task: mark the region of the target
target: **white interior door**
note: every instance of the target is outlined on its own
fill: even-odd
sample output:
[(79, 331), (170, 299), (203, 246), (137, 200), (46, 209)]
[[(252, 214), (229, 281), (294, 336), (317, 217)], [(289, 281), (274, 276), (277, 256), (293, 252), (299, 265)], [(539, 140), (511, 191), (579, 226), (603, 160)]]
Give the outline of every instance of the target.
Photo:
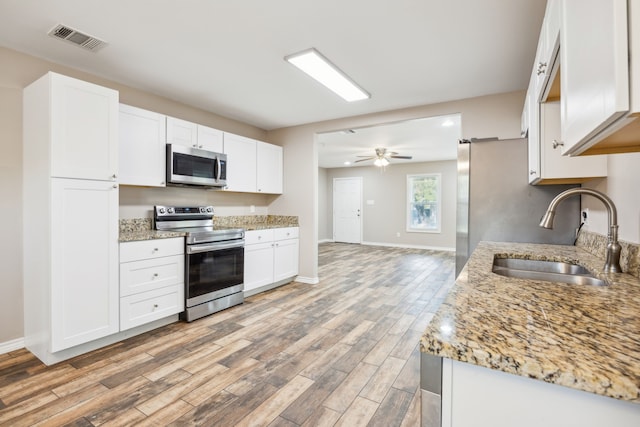
[(354, 177), (352, 178), (334, 178), (333, 183), (333, 237), (335, 242), (356, 243), (361, 243), (362, 239), (362, 177)]

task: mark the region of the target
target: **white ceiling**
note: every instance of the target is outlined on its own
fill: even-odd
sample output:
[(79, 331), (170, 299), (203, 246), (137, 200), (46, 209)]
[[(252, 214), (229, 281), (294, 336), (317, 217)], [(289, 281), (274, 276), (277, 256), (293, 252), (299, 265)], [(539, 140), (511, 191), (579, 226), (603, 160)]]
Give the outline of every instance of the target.
[[(546, 4), (546, 0), (245, 0), (0, 0), (0, 45), (76, 68), (267, 130), (320, 121), (485, 95), (526, 89)], [(355, 161), (358, 155), (372, 155), (378, 146), (413, 157), (412, 161), (455, 159), (460, 117), (454, 127), (442, 128), (440, 118), (361, 129), (352, 134), (332, 133), (319, 136), (319, 166), (324, 167), (344, 167), (344, 161)], [(373, 96), (367, 100), (347, 103), (287, 63), (283, 57), (314, 46)], [(109, 45), (94, 53), (50, 37), (46, 34), (59, 23), (106, 41)], [(369, 165), (366, 161), (351, 166)]]
[[(63, 64), (269, 130), (288, 126), (477, 96), (525, 89), (529, 78), (546, 0), (182, 0), (0, 0), (0, 45)], [(347, 103), (284, 61), (282, 57), (314, 46), (373, 96), (369, 100)], [(95, 54), (46, 36), (56, 24), (64, 24), (106, 41), (109, 45)]]

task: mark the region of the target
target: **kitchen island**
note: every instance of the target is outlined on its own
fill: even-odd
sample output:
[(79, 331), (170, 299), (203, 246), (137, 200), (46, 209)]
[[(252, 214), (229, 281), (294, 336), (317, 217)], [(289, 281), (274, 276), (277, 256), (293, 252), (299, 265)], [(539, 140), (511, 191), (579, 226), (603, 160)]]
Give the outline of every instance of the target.
[[(606, 414), (608, 421), (622, 412), (621, 424), (606, 425), (640, 425), (640, 280), (628, 274), (601, 274), (603, 261), (582, 249), (572, 246), (481, 242), (458, 277), (454, 286), (421, 338), (422, 356), (442, 358), (442, 426), (484, 425), (481, 420), (495, 425), (548, 425), (545, 416), (553, 415), (559, 425), (574, 425), (561, 422), (563, 414), (551, 414), (529, 398), (548, 395), (576, 419), (588, 418), (596, 425), (598, 421), (588, 413), (596, 408), (599, 413), (611, 406), (611, 414)], [(494, 257), (561, 261), (584, 266), (597, 277), (608, 282), (609, 286), (588, 286), (504, 277), (492, 272)], [(500, 412), (514, 414), (514, 418), (504, 418), (504, 424), (499, 424)], [(530, 418), (532, 424), (527, 424), (517, 416)], [(573, 409), (570, 402), (585, 403)], [(570, 398), (564, 403), (562, 395), (569, 393)], [(528, 408), (538, 408), (536, 413), (527, 412)], [(496, 412), (501, 406), (510, 410)]]

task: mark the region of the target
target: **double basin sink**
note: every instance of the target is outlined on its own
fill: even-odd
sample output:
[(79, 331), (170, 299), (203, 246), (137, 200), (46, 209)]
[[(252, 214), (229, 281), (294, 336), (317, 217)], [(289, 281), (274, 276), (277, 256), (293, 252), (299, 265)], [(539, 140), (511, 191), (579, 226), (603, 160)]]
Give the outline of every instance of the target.
[(492, 271), (497, 274), (504, 276), (532, 280), (538, 280), (579, 285), (607, 286), (607, 282), (594, 277), (584, 266), (562, 262), (524, 259), (516, 258), (494, 258)]

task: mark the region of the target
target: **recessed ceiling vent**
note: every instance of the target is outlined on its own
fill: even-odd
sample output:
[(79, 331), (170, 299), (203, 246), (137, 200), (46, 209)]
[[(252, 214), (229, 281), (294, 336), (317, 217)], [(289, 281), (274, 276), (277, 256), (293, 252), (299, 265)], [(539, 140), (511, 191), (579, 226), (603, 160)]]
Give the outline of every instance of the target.
[(56, 25), (48, 34), (51, 36), (68, 42), (88, 50), (95, 52), (105, 46), (107, 43), (101, 40), (64, 25)]

